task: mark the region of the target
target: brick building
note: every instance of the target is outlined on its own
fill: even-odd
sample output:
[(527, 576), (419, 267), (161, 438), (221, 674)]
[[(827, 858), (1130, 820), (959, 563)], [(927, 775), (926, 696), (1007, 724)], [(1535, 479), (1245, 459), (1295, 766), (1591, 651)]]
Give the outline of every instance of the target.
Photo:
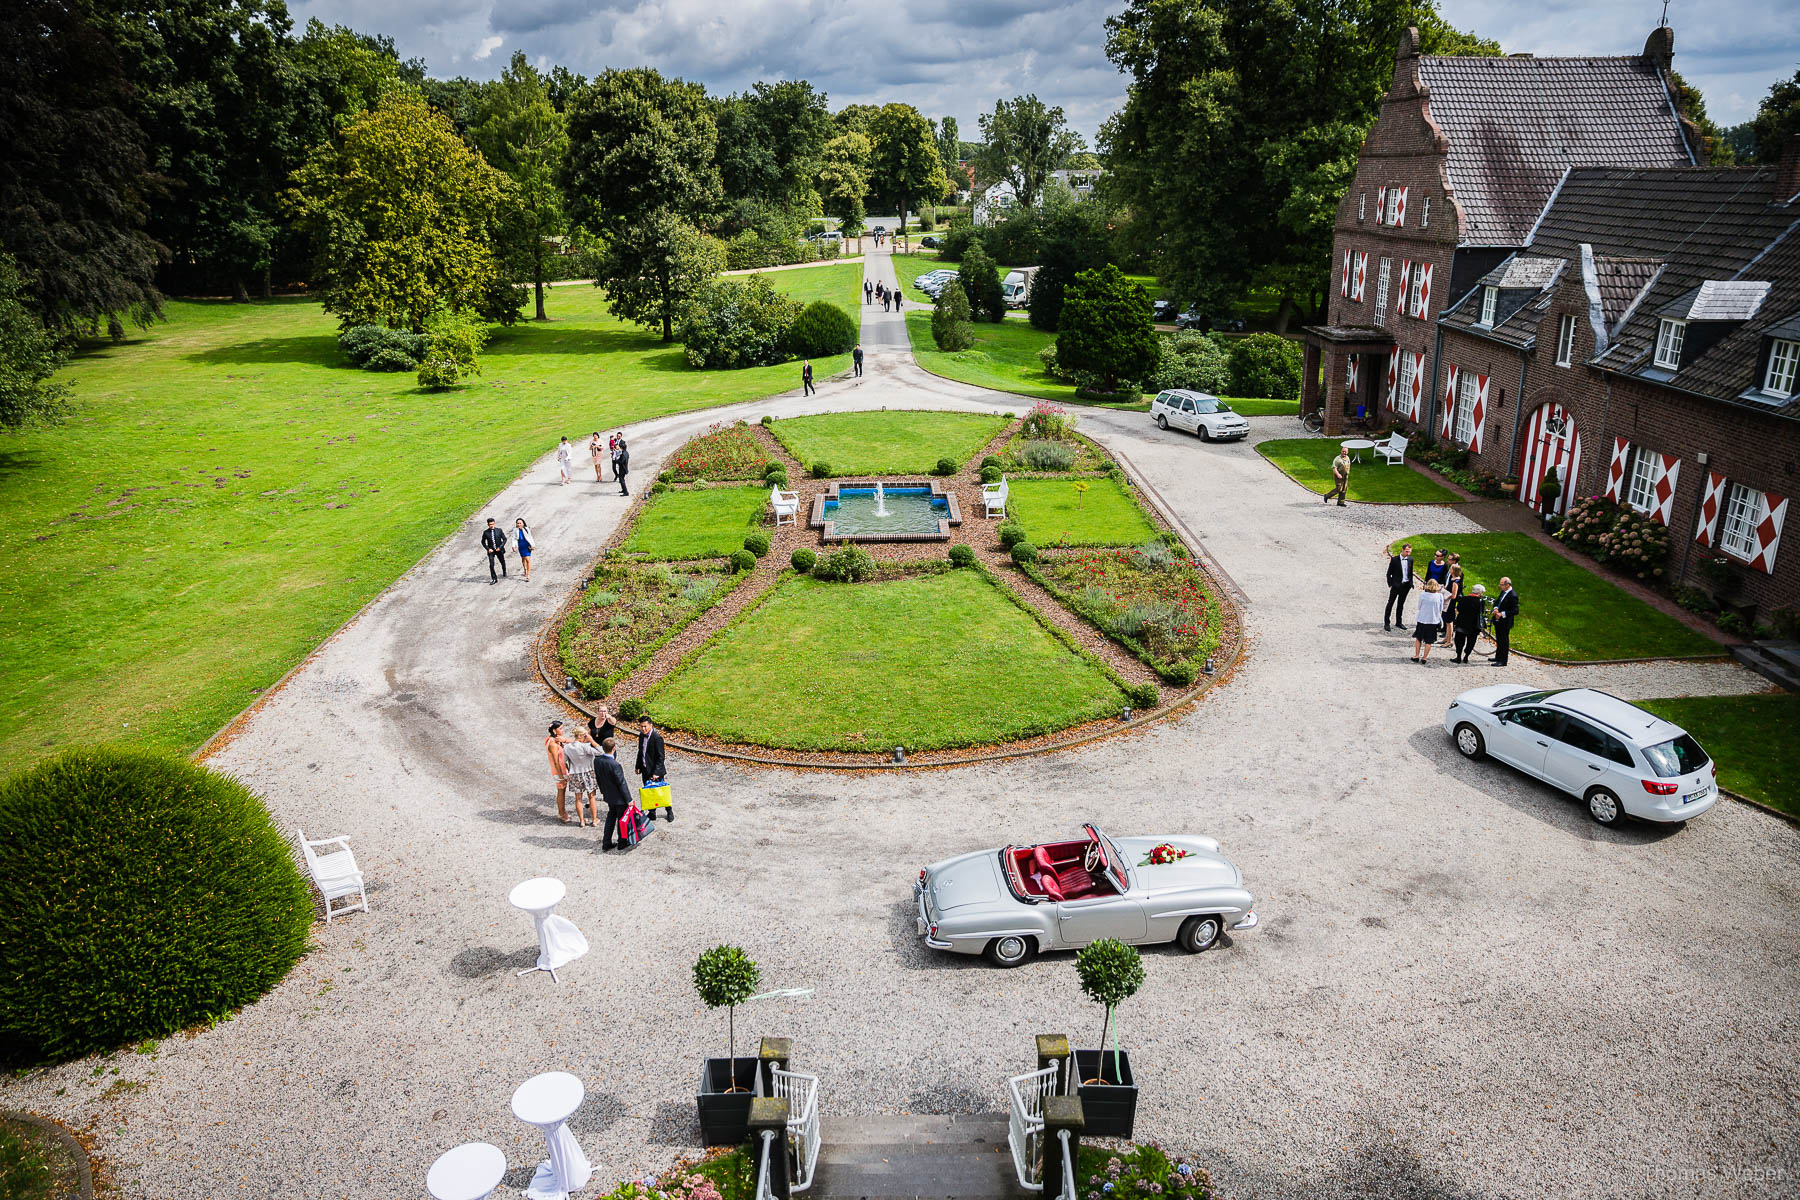
[[(1520, 480), (1518, 496), (1540, 511), (1564, 511), (1572, 498), (1604, 492), (1671, 528), (1670, 582), (1702, 584), (1753, 617), (1800, 604), (1800, 552), (1780, 557), (1780, 532), (1800, 450), (1800, 164), (1792, 153), (1779, 168), (1714, 169), (1696, 161), (1697, 136), (1666, 88), (1673, 35), (1664, 27), (1633, 58), (1465, 59), (1419, 57), (1411, 34), (1401, 42), (1394, 81), (1338, 213), (1329, 324), (1308, 329), (1304, 408), (1322, 407), (1328, 432), (1338, 432), (1360, 411), (1371, 424), (1402, 426), (1468, 448), (1474, 468)], [(1546, 504), (1539, 485), (1554, 474), (1561, 492)]]

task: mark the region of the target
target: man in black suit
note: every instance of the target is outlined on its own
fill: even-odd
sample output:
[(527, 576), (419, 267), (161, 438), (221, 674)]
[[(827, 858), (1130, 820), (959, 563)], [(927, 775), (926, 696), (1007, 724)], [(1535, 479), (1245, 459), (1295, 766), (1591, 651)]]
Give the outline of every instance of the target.
[(603, 833), (602, 850), (612, 850), (621, 819), (625, 814), (631, 798), (623, 768), (616, 758), (616, 741), (608, 736), (600, 743), (603, 753), (594, 763), (599, 795), (606, 805)]
[(1493, 666), (1504, 667), (1508, 660), (1511, 629), (1519, 611), (1519, 598), (1513, 589), (1509, 578), (1502, 577), (1500, 581), (1501, 594), (1495, 599), (1493, 620), (1496, 651)]
[[(644, 716), (640, 722), (640, 732), (636, 762), (636, 769), (642, 784), (666, 781), (666, 756), (664, 740), (655, 729), (651, 718)], [(665, 814), (672, 823), (674, 816), (672, 803), (666, 807), (646, 814), (653, 820), (658, 811)]]
[(1483, 621), (1485, 601), (1485, 588), (1477, 583), (1467, 592), (1459, 594), (1453, 602), (1450, 619), (1454, 633), (1455, 661), (1467, 663), (1476, 645)]
[(620, 489), (619, 495), (629, 496), (626, 479), (629, 467), (629, 452), (625, 440), (621, 437), (613, 460), (615, 473)]
[(810, 396), (816, 392), (813, 382), (814, 375), (812, 365), (809, 359), (803, 362), (802, 374), (803, 390), (803, 396)]
[[(507, 541), (505, 531), (499, 528), (494, 518), (488, 518), (486, 528), (481, 535), (480, 542), (487, 554), (490, 571), (490, 583), (497, 583), (498, 578), (506, 575), (507, 571), (506, 566), (505, 553)], [(499, 569), (496, 574), (496, 563)]]
[(1405, 632), (1404, 603), (1413, 585), (1412, 546), (1406, 543), (1399, 553), (1391, 553), (1387, 569), (1387, 579), (1389, 594), (1384, 610), (1384, 631), (1392, 630), (1393, 623), (1398, 623)]
[(854, 347), (852, 352), (853, 364), (853, 372), (855, 377), (861, 377), (863, 373), (864, 351), (859, 341)]

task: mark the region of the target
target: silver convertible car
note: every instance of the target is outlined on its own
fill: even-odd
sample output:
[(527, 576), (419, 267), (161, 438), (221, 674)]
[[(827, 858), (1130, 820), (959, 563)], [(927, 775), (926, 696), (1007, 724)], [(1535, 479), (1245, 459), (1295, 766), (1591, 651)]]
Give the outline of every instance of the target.
[(923, 868), (915, 884), (918, 931), (928, 947), (964, 954), (984, 954), (995, 966), (1017, 967), (1037, 952), (1077, 948), (1108, 937), (1135, 944), (1173, 942), (1193, 954), (1212, 948), (1226, 929), (1247, 930), (1258, 925), (1251, 894), (1243, 888), (1240, 870), (1220, 853), (1216, 840), (1198, 836), (1112, 839), (1089, 823), (1080, 839), (1021, 847), (1009, 846), (966, 854)]

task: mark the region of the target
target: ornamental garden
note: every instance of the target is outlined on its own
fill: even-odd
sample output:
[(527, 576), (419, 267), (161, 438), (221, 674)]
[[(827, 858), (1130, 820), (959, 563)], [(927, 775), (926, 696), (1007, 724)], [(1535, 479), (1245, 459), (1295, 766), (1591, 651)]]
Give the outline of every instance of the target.
[(1237, 655), (1239, 622), (1204, 569), (1115, 461), (1054, 404), (1040, 403), (1023, 416), (893, 410), (714, 425), (682, 447), (615, 533), (539, 649), (540, 663), (581, 703), (603, 701), (625, 718), (646, 713), (691, 744), (790, 762), (855, 763), (1060, 745), (1184, 705)]

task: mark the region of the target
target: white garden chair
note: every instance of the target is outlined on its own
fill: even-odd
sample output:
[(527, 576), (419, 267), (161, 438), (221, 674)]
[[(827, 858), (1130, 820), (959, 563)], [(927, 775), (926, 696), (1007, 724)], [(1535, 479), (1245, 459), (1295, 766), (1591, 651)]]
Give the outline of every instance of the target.
[(1393, 434), (1375, 443), (1374, 454), (1389, 465), (1395, 465), (1403, 462), (1409, 443), (1405, 435)]
[(784, 491), (777, 486), (771, 486), (770, 503), (774, 513), (776, 527), (785, 524), (797, 525), (797, 517), (799, 502), (797, 493)]
[[(309, 841), (305, 838), (303, 830), (297, 827), (296, 832), (302, 848), (308, 871), (325, 901), (325, 918), (328, 925), (333, 916), (353, 911), (369, 912), (362, 873), (357, 864), (347, 838), (341, 837)], [(354, 895), (358, 897), (358, 903), (348, 903), (334, 910), (331, 902)], [(315, 848), (338, 846), (339, 851), (323, 854), (315, 853)]]
[(982, 489), (982, 498), (986, 517), (990, 519), (996, 517), (1005, 517), (1009, 492), (1008, 483), (1004, 475), (996, 484), (983, 484)]

